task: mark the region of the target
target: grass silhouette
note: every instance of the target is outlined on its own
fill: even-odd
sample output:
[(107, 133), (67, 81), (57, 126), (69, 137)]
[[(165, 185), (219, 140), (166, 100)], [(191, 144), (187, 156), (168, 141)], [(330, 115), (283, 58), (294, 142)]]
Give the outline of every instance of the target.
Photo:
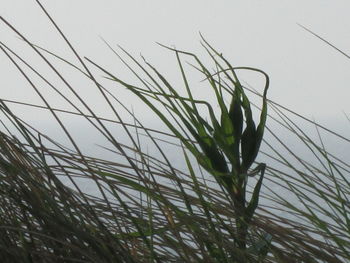
[[(0, 48), (41, 99), (44, 106), (17, 101), (0, 99), (4, 127), (0, 134), (0, 233), (0, 258), (3, 262), (345, 262), (350, 259), (349, 187), (349, 164), (326, 151), (321, 136), (317, 143), (301, 127), (307, 123), (316, 127), (316, 131), (331, 131), (267, 99), (268, 77), (262, 70), (246, 67), (234, 67), (202, 37), (202, 44), (213, 64), (206, 66), (195, 54), (167, 47), (175, 56), (185, 92), (180, 95), (161, 72), (144, 59), (140, 62), (123, 49), (111, 50), (137, 76), (138, 84), (130, 84), (92, 59), (81, 57), (42, 5), (38, 3), (79, 61), (77, 65), (33, 43), (2, 17), (1, 21), (11, 28), (37, 55), (71, 92), (80, 106), (62, 93), (55, 85), (15, 51), (1, 41)], [(62, 113), (78, 117), (88, 122), (111, 146), (107, 149), (115, 154), (120, 161), (106, 160), (84, 154), (61, 117)], [(148, 106), (170, 130), (165, 132), (149, 128), (112, 93), (92, 71), (96, 67), (111, 84), (125, 87)], [(81, 73), (81, 78), (92, 82), (114, 114), (114, 119), (101, 117), (87, 104), (74, 87), (50, 60), (48, 56), (66, 64), (72, 71)], [(13, 104), (47, 110), (55, 119), (69, 141), (70, 146), (60, 144), (16, 115), (9, 107)], [(213, 92), (216, 105), (195, 98), (182, 58), (192, 59), (191, 64), (200, 74)], [(310, 152), (316, 162), (305, 160), (280, 138), (276, 130), (265, 123), (268, 118), (275, 122)], [(34, 82), (38, 77), (51, 89), (75, 110), (53, 108)], [(266, 81), (261, 94), (248, 85), (243, 85), (237, 73), (243, 70), (253, 71), (264, 76)], [(164, 145), (171, 141), (170, 146), (187, 165), (181, 169), (172, 164)], [(160, 153), (157, 158), (143, 151), (141, 136), (146, 137)], [(96, 187), (96, 193), (92, 194), (83, 189), (82, 181)], [(247, 94), (261, 97), (262, 107), (254, 105)], [(115, 135), (109, 127), (109, 122), (119, 126), (123, 133)], [(127, 111), (133, 122), (127, 122), (121, 117), (120, 110)], [(254, 111), (259, 112), (259, 123), (255, 125)], [(340, 140), (349, 143), (348, 139), (332, 132)], [(127, 137), (130, 143), (122, 143), (122, 137)]]

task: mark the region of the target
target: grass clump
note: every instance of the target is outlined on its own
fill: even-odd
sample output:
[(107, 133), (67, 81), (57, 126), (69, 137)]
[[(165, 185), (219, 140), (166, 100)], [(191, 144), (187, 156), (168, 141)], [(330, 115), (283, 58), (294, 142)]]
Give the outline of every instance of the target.
[[(291, 119), (294, 113), (266, 99), (270, 79), (262, 70), (246, 67), (234, 67), (202, 37), (203, 46), (213, 63), (211, 71), (196, 54), (166, 47), (175, 55), (185, 92), (182, 96), (159, 70), (145, 60), (141, 63), (121, 48), (124, 58), (116, 50), (111, 50), (132, 70), (141, 85), (127, 83), (95, 61), (80, 56), (51, 17), (41, 6), (79, 61), (79, 66), (33, 44), (3, 18), (1, 18), (46, 64), (81, 104), (77, 106), (29, 63), (4, 43), (0, 43), (0, 48), (40, 97), (44, 106), (1, 99), (2, 120), (4, 127), (0, 134), (0, 232), (0, 257), (3, 262), (343, 262), (350, 259), (348, 207), (349, 183), (347, 178), (349, 165), (333, 156), (313, 140)], [(86, 121), (103, 136), (110, 145), (106, 149), (118, 156), (120, 161), (106, 160), (84, 154), (61, 117), (61, 113), (77, 116)], [(91, 71), (91, 67), (96, 67), (114, 84), (125, 87), (142, 100), (165, 124), (170, 131), (165, 133), (145, 127)], [(47, 59), (48, 55), (66, 63), (74, 71), (79, 71), (84, 79), (92, 82), (114, 114), (115, 120), (98, 116), (57, 68)], [(8, 107), (14, 103), (49, 110), (68, 139), (71, 148), (62, 145), (21, 119)], [(275, 131), (266, 126), (268, 103), (275, 114), (270, 117), (308, 148), (320, 164), (316, 166), (304, 160), (280, 139)], [(254, 106), (247, 94), (250, 89), (242, 84), (237, 74), (241, 70), (253, 71), (263, 75), (267, 82), (260, 97), (262, 102), (257, 125), (253, 113)], [(182, 57), (194, 60), (192, 65), (213, 91), (215, 103), (196, 99)], [(33, 76), (42, 80), (55, 92), (73, 107), (74, 111), (52, 107), (35, 83)], [(186, 170), (175, 167), (164, 149), (164, 140), (174, 142), (174, 147), (186, 164)], [(141, 140), (142, 134), (146, 136), (159, 152), (158, 158), (144, 152)], [(107, 123), (118, 125), (124, 133), (114, 135)], [(82, 181), (95, 186), (95, 194), (83, 190)], [(134, 122), (127, 122), (119, 115), (122, 110), (129, 113)], [(275, 137), (275, 145), (262, 138), (266, 129), (270, 139)], [(272, 185), (279, 186), (283, 193), (274, 191)], [(122, 143), (121, 137), (127, 137), (130, 143)], [(278, 163), (280, 168), (273, 168), (272, 160)], [(263, 162), (258, 161), (257, 156), (260, 151)], [(290, 201), (292, 197), (298, 200), (297, 204)], [(324, 128), (314, 123), (319, 130)], [(134, 66), (126, 62), (127, 57)], [(267, 151), (259, 149), (263, 145)]]

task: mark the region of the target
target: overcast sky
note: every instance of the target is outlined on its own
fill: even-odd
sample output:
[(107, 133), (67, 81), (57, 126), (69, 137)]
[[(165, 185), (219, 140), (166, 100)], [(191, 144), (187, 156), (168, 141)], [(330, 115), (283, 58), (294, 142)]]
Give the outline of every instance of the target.
[[(268, 73), (271, 79), (269, 98), (300, 113), (324, 122), (340, 122), (350, 126), (342, 112), (350, 114), (349, 104), (350, 92), (350, 60), (298, 26), (299, 23), (325, 38), (340, 49), (350, 54), (350, 2), (337, 0), (310, 0), (306, 1), (264, 0), (173, 0), (64, 0), (56, 1), (41, 1), (81, 55), (90, 57), (122, 76), (125, 70), (102, 41), (100, 36), (114, 46), (119, 44), (136, 56), (141, 53), (164, 71), (172, 76), (177, 69), (173, 55), (156, 45), (157, 42), (198, 53), (204, 54), (200, 44), (199, 32), (203, 33), (207, 40), (227, 57), (233, 65), (256, 67)], [(34, 0), (0, 0), (0, 12), (2, 16), (32, 41), (69, 59), (75, 59), (45, 15)], [(0, 53), (1, 98), (42, 103), (38, 97), (11, 64), (5, 55)], [(40, 62), (4, 23), (0, 23), (0, 39), (35, 64)], [(127, 95), (128, 105), (134, 105), (135, 113), (142, 112), (142, 107), (137, 100)], [(95, 98), (90, 90), (81, 90), (88, 98), (93, 102)], [(40, 116), (25, 111), (28, 117), (34, 119)], [(80, 79), (71, 79), (79, 83)]]

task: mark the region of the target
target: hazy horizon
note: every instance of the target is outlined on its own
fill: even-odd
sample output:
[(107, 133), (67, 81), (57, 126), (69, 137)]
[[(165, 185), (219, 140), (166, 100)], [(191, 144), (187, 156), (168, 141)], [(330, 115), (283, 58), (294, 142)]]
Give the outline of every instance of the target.
[[(227, 57), (233, 65), (257, 67), (269, 74), (271, 81), (268, 98), (305, 116), (327, 127), (334, 128), (345, 136), (350, 130), (350, 124), (344, 114), (350, 115), (348, 106), (350, 75), (348, 71), (350, 60), (303, 29), (298, 24), (302, 25), (320, 35), (345, 52), (349, 51), (350, 23), (347, 12), (350, 7), (350, 3), (346, 1), (295, 1), (291, 2), (274, 0), (264, 1), (216, 1), (214, 6), (210, 1), (173, 2), (156, 0), (150, 1), (81, 1), (40, 1), (63, 31), (82, 57), (87, 56), (127, 80), (134, 81), (131, 75), (105, 44), (101, 37), (114, 47), (119, 44), (138, 58), (140, 53), (167, 76), (178, 87), (184, 86), (179, 79), (179, 72), (174, 55), (154, 42), (158, 42), (193, 52), (205, 58), (205, 53), (200, 44), (200, 31), (210, 43)], [(75, 63), (79, 63), (35, 1), (5, 0), (2, 4), (1, 16), (14, 26), (31, 41), (60, 55)], [(42, 101), (2, 51), (0, 63), (3, 90), (1, 98), (43, 105)], [(81, 76), (62, 63), (50, 58), (72, 83), (75, 89), (100, 116), (116, 119), (94, 86)], [(17, 52), (26, 59), (49, 79), (65, 94), (75, 102), (74, 97), (32, 50), (25, 45), (5, 24), (1, 23), (1, 41)], [(137, 99), (131, 93), (109, 81), (102, 82), (128, 107), (145, 123), (153, 127), (163, 127), (159, 120)], [(26, 120), (54, 134), (58, 134), (55, 122), (48, 112), (23, 106), (7, 104)], [(57, 94), (49, 90), (46, 84), (34, 77), (39, 88), (54, 107), (72, 109)], [(210, 96), (207, 88), (200, 83), (200, 79), (193, 78), (192, 84), (194, 93), (205, 98)], [(254, 75), (242, 73), (242, 78), (258, 90), (262, 92), (262, 82)], [(78, 119), (71, 117), (66, 119), (67, 123), (76, 123)], [(91, 136), (81, 136), (89, 142)], [(102, 72), (94, 71), (97, 76), (102, 76)]]

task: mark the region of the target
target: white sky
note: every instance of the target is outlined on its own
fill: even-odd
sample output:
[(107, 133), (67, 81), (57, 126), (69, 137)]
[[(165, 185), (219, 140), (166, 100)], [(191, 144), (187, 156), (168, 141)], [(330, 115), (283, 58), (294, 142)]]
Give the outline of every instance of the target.
[[(236, 66), (248, 66), (260, 68), (268, 73), (271, 79), (269, 98), (302, 114), (323, 121), (327, 120), (345, 123), (342, 111), (350, 114), (349, 104), (350, 60), (346, 58), (298, 26), (297, 23), (304, 25), (328, 40), (345, 52), (350, 53), (350, 2), (337, 0), (328, 1), (324, 0), (293, 1), (277, 0), (178, 0), (174, 1), (164, 0), (62, 0), (41, 1), (81, 55), (91, 57), (120, 76), (127, 73), (98, 36), (101, 36), (113, 45), (119, 44), (135, 55), (142, 54), (174, 79), (178, 72), (173, 55), (155, 44), (157, 42), (202, 54), (198, 31), (202, 32), (208, 41), (219, 50)], [(69, 59), (73, 56), (34, 0), (0, 0), (0, 14), (32, 41)], [(41, 102), (38, 98), (11, 64), (2, 52), (0, 58), (1, 86), (1, 97), (23, 101)], [(5, 24), (0, 23), (0, 40), (16, 50), (35, 64), (40, 63)], [(144, 110), (135, 98), (126, 96), (129, 105), (133, 104), (137, 114)], [(95, 101), (94, 92), (85, 89), (87, 100)], [(72, 78), (77, 84), (80, 79)], [(31, 119), (36, 117), (29, 112)]]

